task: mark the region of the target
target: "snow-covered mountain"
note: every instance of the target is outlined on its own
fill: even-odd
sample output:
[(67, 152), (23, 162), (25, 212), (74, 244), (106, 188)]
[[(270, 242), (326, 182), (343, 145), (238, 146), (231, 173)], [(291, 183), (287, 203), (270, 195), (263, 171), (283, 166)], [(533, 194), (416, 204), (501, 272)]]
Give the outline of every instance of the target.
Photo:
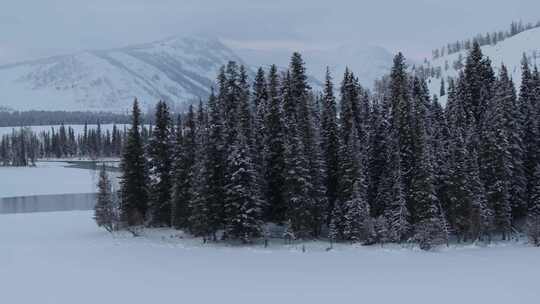
[[(341, 81), (346, 66), (353, 71), (363, 86), (371, 88), (375, 81), (390, 71), (392, 64), (393, 55), (387, 50), (381, 47), (370, 46), (344, 45), (336, 48), (314, 49), (299, 50), (306, 64), (307, 73), (314, 78), (310, 81), (316, 84), (315, 78), (321, 83), (324, 79), (327, 65), (329, 67), (335, 81)], [(266, 49), (264, 50), (246, 47), (237, 47), (231, 46), (235, 52), (241, 56), (250, 66), (263, 66), (269, 63), (275, 63), (282, 67), (288, 65), (292, 52), (290, 49)]]
[(96, 51), (89, 51), (8, 65), (0, 66), (0, 107), (21, 110), (35, 109), (44, 110), (105, 110), (122, 111), (129, 108), (134, 98), (138, 98), (145, 110), (160, 99), (181, 105), (197, 99), (207, 96), (220, 67), (230, 60), (243, 62), (233, 51), (217, 40), (202, 38), (171, 38), (162, 41), (116, 49)]
[[(524, 53), (528, 58), (530, 63), (535, 64), (540, 57), (540, 28), (535, 28), (523, 32), (500, 42), (495, 45), (489, 45), (481, 47), (483, 54), (491, 59), (494, 69), (497, 74), (502, 64), (506, 66), (518, 88), (521, 82), (521, 62)], [(449, 76), (453, 78), (457, 77), (465, 62), (468, 52), (466, 49), (450, 55), (443, 56), (423, 64), (425, 68), (433, 69), (440, 72), (440, 77), (432, 77), (428, 80), (431, 93), (438, 95), (440, 91), (441, 77), (446, 80)], [(440, 100), (444, 103), (446, 100), (446, 96)]]

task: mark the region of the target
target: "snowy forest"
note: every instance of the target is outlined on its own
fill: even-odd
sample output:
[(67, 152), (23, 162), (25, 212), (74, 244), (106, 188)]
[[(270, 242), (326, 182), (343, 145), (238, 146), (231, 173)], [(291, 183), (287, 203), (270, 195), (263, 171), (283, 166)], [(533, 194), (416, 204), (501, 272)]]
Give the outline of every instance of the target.
[(391, 72), (370, 92), (361, 86), (352, 71), (346, 69), (337, 96), (332, 75), (327, 71), (324, 92), (315, 94), (308, 85), (304, 61), (299, 53), (293, 53), (288, 70), (279, 73), (275, 65), (267, 71), (259, 69), (251, 85), (246, 69), (233, 62), (222, 68), (217, 78), (217, 87), (205, 104), (173, 119), (165, 102), (158, 103), (155, 115), (155, 126), (146, 146), (141, 135), (140, 109), (136, 100), (133, 106), (132, 126), (128, 131), (121, 163), (122, 173), (118, 195), (112, 192), (108, 175), (101, 173), (98, 202), (95, 213), (98, 224), (114, 229), (141, 227), (172, 227), (185, 230), (208, 241), (228, 240), (248, 243), (267, 238), (269, 225), (282, 227), (282, 237), (288, 240), (303, 239), (327, 239), (332, 242), (375, 244), (412, 242), (427, 250), (449, 242), (489, 242), (493, 240), (508, 240), (527, 232), (532, 244), (540, 245), (540, 72), (524, 59), (522, 84), (518, 94), (504, 66), (496, 76), (489, 59), (484, 57), (478, 43), (474, 43), (469, 53), (463, 73), (448, 85), (448, 103), (443, 107), (436, 96), (430, 96), (424, 79), (410, 73), (402, 53), (395, 56)]

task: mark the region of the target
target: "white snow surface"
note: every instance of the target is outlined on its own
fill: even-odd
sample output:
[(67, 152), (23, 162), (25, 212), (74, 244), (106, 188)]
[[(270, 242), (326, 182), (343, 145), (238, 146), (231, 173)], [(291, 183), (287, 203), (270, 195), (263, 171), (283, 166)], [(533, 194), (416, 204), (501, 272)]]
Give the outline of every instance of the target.
[(0, 167), (0, 197), (12, 197), (36, 195), (68, 194), (85, 193), (96, 193), (97, 173), (91, 170), (65, 167), (69, 164), (61, 162), (38, 162), (35, 167)]
[(2, 303), (84, 304), (107, 303), (301, 303), (440, 303), (444, 304), (467, 303), (537, 303), (540, 296), (538, 285), (538, 272), (540, 268), (539, 249), (516, 243), (499, 244), (484, 248), (475, 246), (444, 249), (433, 252), (397, 248), (361, 247), (342, 245), (326, 253), (324, 243), (306, 243), (306, 252), (302, 253), (299, 245), (289, 246), (274, 243), (268, 250), (258, 246), (246, 247), (204, 244), (199, 240), (172, 238), (172, 230), (153, 230), (142, 237), (134, 238), (126, 234), (111, 235), (95, 226), (90, 211), (0, 215), (0, 282)]
[[(540, 59), (540, 28), (535, 28), (523, 32), (515, 36), (506, 39), (494, 45), (483, 46), (482, 51), (485, 56), (489, 57), (497, 75), (502, 64), (506, 66), (518, 89), (521, 83), (521, 61), (525, 53), (531, 65), (540, 64), (537, 59)], [(465, 60), (468, 54), (467, 49), (462, 51), (448, 55), (429, 61), (429, 64), (435, 68), (440, 67), (442, 72), (442, 76), (446, 81), (447, 77), (455, 77), (459, 76), (459, 71), (454, 70), (453, 64), (461, 55), (463, 59), (463, 64), (465, 64)], [(439, 95), (440, 89), (440, 79), (434, 78), (429, 78), (429, 86), (431, 93)], [(445, 62), (449, 63), (449, 69), (445, 71)], [(445, 98), (440, 102), (444, 103), (447, 99)]]

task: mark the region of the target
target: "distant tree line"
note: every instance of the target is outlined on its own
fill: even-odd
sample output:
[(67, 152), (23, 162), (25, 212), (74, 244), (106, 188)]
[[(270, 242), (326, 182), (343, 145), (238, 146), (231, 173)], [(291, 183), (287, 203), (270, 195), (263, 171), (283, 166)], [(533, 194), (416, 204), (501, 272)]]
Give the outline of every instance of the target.
[(441, 48), (432, 51), (432, 58), (435, 59), (459, 52), (463, 50), (468, 50), (472, 49), (474, 43), (477, 43), (481, 46), (490, 45), (494, 45), (506, 39), (531, 29), (540, 27), (540, 20), (536, 23), (529, 23), (525, 24), (521, 21), (517, 22), (512, 22), (508, 30), (506, 31), (499, 31), (483, 34), (479, 34), (471, 39), (457, 41), (453, 43), (449, 43)]
[(138, 102), (133, 103), (132, 126), (127, 133), (123, 151), (116, 227), (172, 227), (188, 231), (207, 240), (236, 240), (248, 243), (268, 236), (268, 223), (282, 227), (282, 237), (289, 239), (310, 239), (325, 238), (335, 242), (374, 244), (413, 242), (426, 250), (453, 240), (464, 242), (507, 240), (521, 232), (528, 232), (532, 243), (540, 246), (540, 73), (523, 60), (523, 82), (518, 95), (505, 67), (496, 76), (488, 58), (483, 56), (479, 43), (474, 42), (468, 55), (464, 69), (456, 81), (447, 85), (448, 102), (445, 108), (429, 93), (425, 80), (408, 72), (403, 54), (396, 55), (390, 75), (378, 82), (374, 92), (370, 93), (360, 85), (352, 71), (346, 70), (339, 88), (339, 103), (336, 97), (331, 74), (327, 72), (324, 91), (318, 95), (308, 85), (304, 62), (298, 52), (293, 55), (288, 70), (280, 74), (274, 65), (267, 72), (260, 68), (250, 86), (245, 68), (232, 62), (220, 69), (216, 89), (206, 103), (174, 120), (164, 102), (157, 103), (155, 119), (156, 123), (148, 142), (144, 143)]
[[(15, 127), (28, 126), (49, 125), (72, 124), (84, 124), (90, 121), (99, 121), (104, 124), (110, 124), (114, 123), (119, 124), (124, 124), (129, 123), (130, 119), (129, 115), (104, 112), (86, 112), (50, 111), (0, 111), (0, 127)], [(151, 120), (145, 120), (146, 123), (151, 123)]]
[[(35, 132), (30, 128), (26, 127), (15, 129), (9, 134), (3, 135), (0, 139), (0, 165), (5, 166), (33, 166), (38, 159), (65, 158), (82, 158), (97, 159), (105, 157), (120, 157), (122, 153), (127, 131), (114, 125), (111, 130), (102, 130), (100, 122), (94, 127), (89, 128), (86, 123), (82, 133), (76, 134), (74, 129), (70, 126), (66, 126), (62, 124), (58, 128), (53, 127), (48, 131)], [(143, 140), (147, 141), (152, 128), (142, 128)]]

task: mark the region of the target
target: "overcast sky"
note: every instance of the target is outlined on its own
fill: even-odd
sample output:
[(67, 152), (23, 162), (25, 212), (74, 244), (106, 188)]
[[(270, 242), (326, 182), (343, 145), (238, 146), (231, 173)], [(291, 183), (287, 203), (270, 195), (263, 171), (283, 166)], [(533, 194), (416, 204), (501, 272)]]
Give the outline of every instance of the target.
[(479, 32), (505, 29), (512, 20), (535, 21), (540, 19), (540, 0), (532, 0), (324, 0), (91, 0), (0, 0), (0, 64), (87, 49), (101, 49), (157, 40), (174, 35), (210, 35), (224, 39), (236, 45), (260, 48), (325, 48), (344, 44), (373, 45), (383, 46), (393, 52), (401, 50), (411, 57), (418, 59), (430, 53), (431, 49), (453, 40), (466, 38)]

